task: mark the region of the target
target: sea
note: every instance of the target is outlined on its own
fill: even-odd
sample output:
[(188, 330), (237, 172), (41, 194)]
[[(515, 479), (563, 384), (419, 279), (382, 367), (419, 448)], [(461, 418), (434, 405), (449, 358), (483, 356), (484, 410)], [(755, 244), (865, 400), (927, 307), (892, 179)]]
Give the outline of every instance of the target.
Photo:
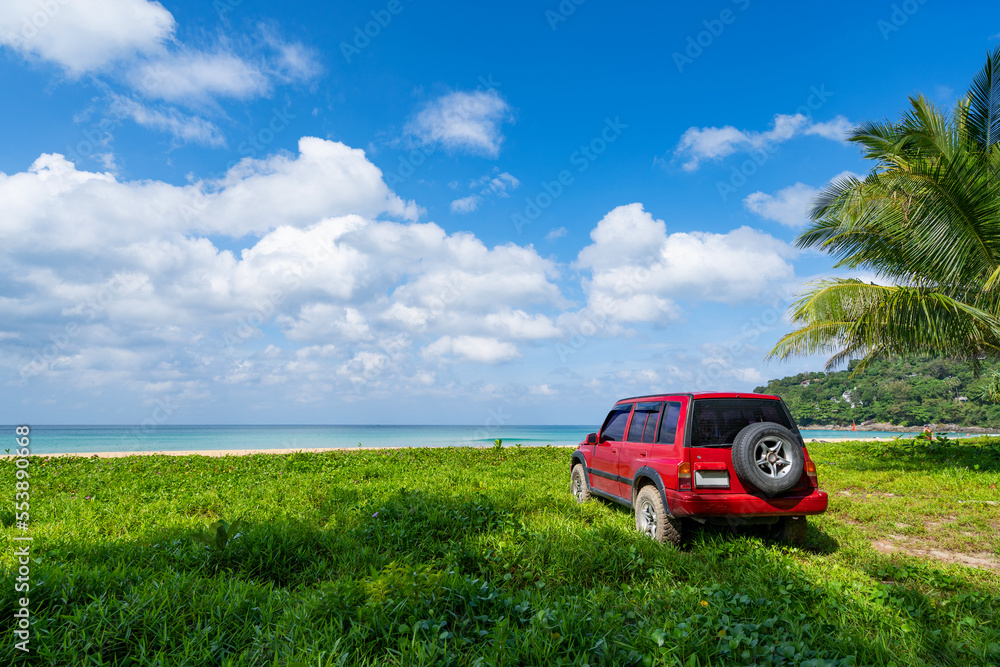
[[(159, 425), (152, 427), (119, 425), (87, 426), (29, 426), (30, 452), (36, 455), (107, 452), (193, 451), (267, 449), (304, 450), (322, 448), (374, 449), (379, 448), (493, 446), (498, 438), (504, 446), (574, 446), (598, 428), (594, 425), (528, 426), (378, 425)], [(911, 437), (918, 432), (852, 431), (801, 429), (802, 437), (829, 440), (847, 440), (860, 437)], [(0, 432), (10, 433), (10, 452), (0, 445), (0, 455), (14, 453), (15, 426), (0, 426)], [(967, 434), (948, 433), (950, 438)]]

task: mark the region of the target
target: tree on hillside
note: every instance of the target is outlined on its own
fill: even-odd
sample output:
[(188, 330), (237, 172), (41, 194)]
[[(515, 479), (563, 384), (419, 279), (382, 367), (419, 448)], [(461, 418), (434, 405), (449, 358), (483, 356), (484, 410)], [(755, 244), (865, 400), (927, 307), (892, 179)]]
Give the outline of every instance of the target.
[(847, 370), (823, 374), (807, 373), (773, 380), (755, 389), (758, 393), (777, 394), (783, 398), (800, 425), (833, 424), (849, 425), (853, 422), (890, 422), (901, 425), (918, 426), (928, 422), (957, 424), (961, 426), (1000, 426), (1000, 408), (988, 394), (990, 378), (975, 378), (971, 362), (938, 359), (895, 358), (874, 361), (864, 370), (857, 370), (857, 363), (852, 363)]
[(877, 359), (904, 356), (943, 356), (972, 361), (976, 369), (982, 358), (996, 358), (1000, 352), (1000, 47), (991, 54), (966, 95), (949, 114), (921, 96), (910, 99), (910, 109), (897, 121), (868, 122), (855, 128), (850, 137), (875, 164), (865, 179), (843, 178), (831, 184), (819, 197), (811, 215), (812, 222), (796, 240), (799, 247), (821, 248), (838, 257), (837, 267), (872, 271), (880, 284), (854, 279), (831, 278), (812, 283), (790, 308), (793, 321), (802, 326), (783, 337), (767, 356), (780, 358), (824, 352), (832, 353), (826, 367), (830, 369), (857, 357), (859, 372)]

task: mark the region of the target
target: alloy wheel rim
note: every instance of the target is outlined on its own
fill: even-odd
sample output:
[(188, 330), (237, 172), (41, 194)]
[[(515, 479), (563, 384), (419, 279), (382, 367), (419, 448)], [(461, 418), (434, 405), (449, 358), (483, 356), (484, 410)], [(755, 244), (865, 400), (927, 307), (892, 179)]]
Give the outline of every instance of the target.
[(642, 505), (640, 509), (641, 525), (641, 531), (651, 538), (655, 539), (657, 528), (657, 519), (656, 514), (650, 502), (646, 501)]
[(757, 467), (768, 477), (775, 480), (782, 479), (788, 475), (792, 467), (792, 461), (788, 454), (789, 445), (784, 439), (774, 436), (768, 436), (757, 442), (754, 451), (754, 460)]

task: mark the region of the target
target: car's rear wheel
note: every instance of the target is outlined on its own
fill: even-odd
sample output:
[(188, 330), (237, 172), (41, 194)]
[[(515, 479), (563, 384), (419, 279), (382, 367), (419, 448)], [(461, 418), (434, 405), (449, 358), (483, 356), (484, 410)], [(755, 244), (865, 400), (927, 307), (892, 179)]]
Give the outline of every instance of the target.
[(671, 516), (666, 512), (661, 495), (654, 485), (646, 485), (638, 492), (634, 506), (636, 530), (661, 543), (669, 543), (679, 547), (682, 537), (682, 525), (680, 519)]
[(591, 499), (591, 492), (586, 478), (586, 474), (583, 465), (579, 463), (573, 466), (571, 473), (571, 490), (578, 503), (582, 503)]
[(741, 430), (734, 439), (731, 452), (733, 467), (741, 482), (772, 496), (788, 491), (798, 483), (803, 473), (805, 456), (799, 440), (790, 430), (779, 424), (770, 422), (761, 422), (749, 425)]

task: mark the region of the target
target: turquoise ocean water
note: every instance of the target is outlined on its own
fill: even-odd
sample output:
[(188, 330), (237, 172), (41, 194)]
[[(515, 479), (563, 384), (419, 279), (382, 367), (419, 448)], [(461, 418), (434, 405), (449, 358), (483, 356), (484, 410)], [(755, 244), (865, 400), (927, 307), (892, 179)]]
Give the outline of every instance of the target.
[[(362, 425), (266, 425), (160, 426), (145, 428), (138, 426), (43, 426), (30, 426), (31, 453), (41, 455), (63, 453), (263, 449), (286, 449), (290, 450), (339, 447), (362, 448), (473, 446), (493, 446), (495, 438), (502, 438), (504, 446), (575, 445), (598, 427), (580, 426), (484, 426)], [(11, 435), (11, 454), (14, 446), (14, 426), (0, 427)]]
[[(290, 450), (337, 447), (361, 448), (473, 446), (492, 446), (495, 438), (502, 438), (504, 446), (576, 445), (589, 433), (597, 430), (597, 425), (531, 426), (403, 426), (343, 425), (329, 426), (295, 425), (240, 426), (230, 425), (208, 426), (162, 426), (150, 428), (135, 426), (31, 426), (30, 440), (32, 453), (40, 455), (67, 453), (263, 449), (286, 449)], [(801, 429), (803, 437), (842, 440), (854, 437), (874, 437), (913, 436), (917, 431), (906, 434), (891, 432), (861, 431), (856, 432)], [(9, 432), (11, 453), (14, 447), (14, 426), (0, 426), (0, 432)]]

